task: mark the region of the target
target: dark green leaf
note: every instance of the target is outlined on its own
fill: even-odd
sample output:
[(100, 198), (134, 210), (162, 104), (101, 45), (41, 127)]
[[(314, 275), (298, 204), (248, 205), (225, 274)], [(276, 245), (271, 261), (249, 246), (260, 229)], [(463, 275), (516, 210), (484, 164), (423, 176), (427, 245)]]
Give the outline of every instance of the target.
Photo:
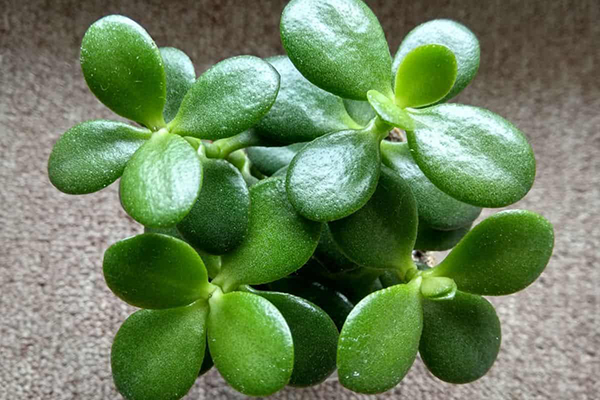
[(445, 231), (433, 229), (420, 220), (418, 228), (417, 239), (413, 248), (424, 251), (444, 251), (452, 248), (469, 232), (471, 225), (453, 230)]
[(100, 190), (111, 184), (121, 176), (127, 162), (138, 148), (150, 137), (150, 131), (118, 122), (103, 120), (94, 120), (79, 124), (65, 132), (54, 146), (48, 162), (48, 175), (53, 185), (62, 192), (70, 194), (86, 194)]
[(254, 167), (259, 171), (265, 175), (270, 176), (290, 163), (296, 153), (306, 145), (305, 143), (296, 143), (294, 144), (282, 147), (251, 147), (247, 149), (247, 153)]
[(181, 103), (185, 95), (195, 82), (196, 78), (194, 66), (188, 56), (181, 50), (171, 47), (163, 47), (159, 49), (163, 60), (166, 76), (166, 103), (163, 112), (164, 119), (168, 123), (175, 117), (179, 109)]
[(330, 231), (328, 224), (323, 224), (319, 243), (315, 252), (315, 256), (322, 265), (326, 268), (328, 272), (335, 274), (343, 271), (347, 271), (359, 268), (357, 264), (353, 262), (345, 256), (339, 247), (335, 242)]
[(343, 101), (347, 111), (350, 116), (359, 124), (363, 126), (367, 126), (368, 124), (376, 115), (373, 109), (370, 104), (366, 101), (360, 101), (356, 100), (344, 99)]
[(374, 90), (370, 90), (367, 94), (368, 100), (370, 104), (376, 112), (379, 117), (385, 122), (393, 126), (406, 130), (410, 130), (414, 128), (414, 124), (409, 114), (394, 104), (393, 100), (382, 94)]

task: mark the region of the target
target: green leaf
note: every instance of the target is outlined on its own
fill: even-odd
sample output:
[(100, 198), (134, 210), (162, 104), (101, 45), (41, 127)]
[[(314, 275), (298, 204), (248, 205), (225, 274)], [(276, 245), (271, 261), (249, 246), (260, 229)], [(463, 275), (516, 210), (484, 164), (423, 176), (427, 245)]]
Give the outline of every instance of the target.
[(432, 374), (444, 381), (457, 384), (471, 382), (478, 379), (486, 374), (493, 364), (499, 352), (501, 341), (501, 331), (500, 322), (492, 305), (486, 300), (480, 296), (463, 293), (459, 291), (453, 299), (448, 301), (432, 301), (424, 300), (423, 305), (424, 316), (423, 329), (420, 344), (420, 354), (423, 361)]
[(416, 237), (418, 223), (416, 202), (409, 187), (399, 175), (386, 167), (382, 167), (381, 174), (375, 193), (361, 209), (345, 218), (329, 223), (329, 227), (334, 241), (348, 258), (358, 264), (365, 267), (387, 269), (402, 269), (408, 265), (412, 265), (412, 252)]
[(431, 270), (431, 276), (445, 276), (453, 279), (460, 290), (481, 295), (505, 295), (517, 292), (527, 287), (539, 277), (550, 259), (554, 243), (553, 227), (549, 221), (535, 213), (523, 210), (502, 211), (487, 218), (469, 232), (444, 260), (435, 268)]
[(409, 114), (394, 104), (392, 100), (386, 96), (374, 90), (370, 90), (367, 94), (368, 101), (380, 118), (385, 122), (393, 126), (406, 130), (410, 130), (414, 129), (414, 124)]
[(255, 294), (240, 292), (232, 292), (221, 295), (213, 296), (210, 300), (210, 312), (208, 320), (208, 334), (210, 351), (215, 365), (225, 380), (235, 389), (247, 395), (256, 396), (266, 396), (274, 393), (282, 388), (289, 382), (294, 364), (294, 351), (292, 335), (283, 316), (269, 301)]
[(398, 69), (395, 80), (395, 95), (396, 103), (400, 108), (426, 106), (437, 102), (444, 98), (452, 88), (457, 76), (457, 64), (455, 56), (450, 49), (442, 45), (430, 44), (417, 47), (405, 56)]
[(142, 310), (133, 314), (123, 323), (114, 340), (111, 353), (111, 365), (114, 382), (118, 390), (127, 400), (173, 400), (182, 398), (192, 386), (197, 378), (204, 357), (206, 341), (206, 321), (208, 310), (205, 303), (197, 303), (187, 307), (165, 310)]
[(387, 141), (381, 141), (381, 148), (382, 162), (401, 176), (409, 185), (417, 201), (419, 220), (435, 230), (453, 230), (470, 225), (481, 213), (481, 208), (464, 203), (457, 200), (438, 189), (423, 173), (412, 157), (408, 143), (395, 143)]
[(414, 247), (416, 249), (424, 251), (444, 251), (452, 248), (469, 232), (471, 225), (453, 230), (446, 231), (434, 229), (426, 225), (423, 221), (419, 220), (419, 223), (417, 237)]
[(428, 277), (423, 280), (420, 290), (423, 297), (430, 300), (441, 301), (449, 301), (455, 297), (457, 290), (457, 285), (452, 279), (444, 277)]
[(208, 346), (208, 342), (205, 349), (205, 351), (204, 358), (201, 365), (201, 366), (198, 377), (203, 375), (211, 369), (214, 365), (214, 363), (210, 354), (210, 352)]
[(359, 268), (359, 265), (353, 262), (346, 256), (335, 242), (328, 224), (324, 224), (321, 233), (320, 240), (314, 255), (318, 260), (327, 270), (329, 272), (335, 274), (343, 271), (347, 271)]
[(201, 75), (184, 97), (178, 115), (168, 124), (172, 132), (181, 135), (214, 140), (233, 136), (246, 130), (255, 125), (269, 110), (275, 101), (279, 88), (279, 76), (276, 70), (268, 63), (256, 57), (250, 56), (240, 56), (230, 58), (220, 62)]
[(358, 100), (366, 100), (367, 91), (374, 88), (386, 95), (392, 95), (389, 75), (391, 68), (391, 58), (385, 35), (376, 17), (366, 4), (360, 0), (292, 0), (283, 11), (281, 21), (281, 36), (283, 45), (292, 62), (305, 77), (314, 84), (327, 91), (342, 97)]
[(286, 187), (290, 201), (299, 213), (307, 218), (317, 221), (330, 221), (346, 217), (362, 207), (375, 191), (380, 170), (379, 138), (373, 133), (366, 131), (340, 131), (317, 138), (299, 151), (290, 164), (287, 175)]
[(356, 122), (362, 126), (367, 126), (370, 121), (377, 115), (368, 101), (360, 101), (356, 100), (344, 99), (344, 104), (348, 113)]
[(90, 89), (98, 99), (117, 114), (142, 124), (153, 130), (164, 126), (162, 113), (166, 97), (166, 77), (160, 52), (153, 40), (141, 26), (127, 17), (116, 15), (109, 15), (97, 21), (89, 27), (82, 41), (80, 59), (84, 77)]
[(389, 390), (400, 382), (413, 364), (417, 354), (423, 321), (418, 279), (407, 285), (396, 285), (373, 293), (361, 301), (350, 314), (341, 332), (338, 347), (338, 373), (341, 384), (352, 391), (369, 394), (379, 393)]
[(126, 302), (137, 307), (151, 309), (158, 309), (178, 307), (189, 304), (203, 297), (207, 298), (210, 291), (206, 269), (201, 259), (191, 246), (180, 240), (170, 236), (153, 233), (145, 233), (115, 243), (105, 252), (103, 264), (104, 277), (109, 288), (120, 298)]
[(222, 254), (230, 251), (241, 243), (245, 236), (248, 229), (250, 209), (250, 196), (244, 179), (239, 171), (227, 161), (215, 159), (204, 159), (202, 163), (204, 172), (202, 189), (192, 209), (177, 226), (178, 231), (194, 246), (211, 254)]
[(342, 99), (315, 86), (302, 76), (286, 56), (278, 56), (266, 59), (278, 72), (281, 78), (280, 88), (275, 103), (268, 113), (259, 123), (256, 128), (259, 134), (269, 139), (282, 143), (293, 143), (310, 141), (329, 132), (360, 128), (348, 114), (344, 106)]
[(48, 162), (48, 173), (51, 183), (62, 192), (70, 194), (85, 194), (95, 192), (102, 189), (111, 184), (121, 176), (127, 162), (138, 148), (150, 137), (150, 133), (147, 129), (136, 128), (123, 123), (104, 120), (95, 120), (78, 124), (64, 133), (54, 146)]
[(153, 137), (137, 150), (125, 168), (120, 184), (121, 194), (121, 202), (125, 210), (131, 217), (145, 226), (154, 227), (166, 227), (176, 224), (186, 216), (194, 204), (199, 193), (202, 181), (202, 166), (198, 156), (192, 146), (182, 138), (175, 135), (162, 132), (157, 132)]
[(457, 70), (457, 75), (453, 86), (449, 93), (445, 95), (439, 102), (446, 102), (455, 96), (465, 88), (472, 80), (478, 71), (480, 59), (480, 50), (479, 43), (476, 37), (470, 30), (460, 23), (451, 20), (443, 19), (438, 19), (427, 22), (416, 27), (407, 35), (401, 44), (397, 52), (393, 62), (393, 76), (395, 76), (400, 65), (408, 54), (416, 48), (423, 45), (434, 44), (442, 45), (450, 49), (456, 58)]
[(259, 171), (265, 175), (270, 176), (282, 168), (288, 165), (298, 151), (304, 147), (307, 143), (297, 143), (282, 147), (251, 147), (247, 149), (247, 153), (254, 167)]
[(289, 382), (291, 386), (304, 387), (320, 384), (336, 369), (336, 356), (339, 333), (332, 319), (320, 308), (314, 304), (299, 297), (285, 293), (261, 291), (255, 291), (255, 293), (271, 302), (283, 315), (292, 335), (294, 350), (294, 361), (293, 372)]
[(181, 50), (171, 47), (163, 47), (159, 49), (163, 60), (166, 76), (166, 103), (164, 107), (163, 114), (164, 118), (167, 123), (171, 121), (176, 115), (179, 109), (181, 103), (185, 95), (195, 82), (196, 78), (195, 70), (193, 64), (187, 55)]
[(523, 133), (507, 120), (487, 110), (459, 104), (443, 104), (431, 108), (410, 111), (411, 115), (417, 123), (415, 131), (407, 131), (408, 142), (415, 160), (423, 172), (432, 183), (447, 194), (462, 202), (481, 207), (502, 207), (513, 203), (525, 196), (533, 184), (535, 176), (535, 160), (532, 149)]
[(250, 188), (251, 207), (249, 228), (245, 239), (240, 246), (223, 256), (221, 274), (214, 280), (233, 288), (240, 284), (263, 284), (279, 279), (293, 272), (306, 263), (313, 253), (317, 245), (321, 228), (321, 224), (306, 219), (297, 213), (288, 201), (283, 178), (269, 178), (258, 183)]

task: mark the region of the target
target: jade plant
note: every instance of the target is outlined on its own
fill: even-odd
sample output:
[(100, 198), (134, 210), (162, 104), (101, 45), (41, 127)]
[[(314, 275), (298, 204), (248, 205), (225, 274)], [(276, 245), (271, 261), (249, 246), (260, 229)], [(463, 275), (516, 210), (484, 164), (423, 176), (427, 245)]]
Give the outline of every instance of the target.
[[(246, 395), (271, 395), (287, 385), (302, 387), (321, 383), (337, 369), (340, 384), (358, 393), (381, 393), (399, 384), (419, 354), (433, 376), (450, 383), (467, 383), (482, 377), (492, 366), (500, 349), (501, 327), (493, 306), (482, 296), (510, 295), (527, 287), (542, 273), (551, 255), (554, 241), (552, 224), (538, 214), (523, 210), (500, 211), (471, 228), (483, 209), (504, 207), (522, 199), (534, 184), (535, 158), (524, 134), (507, 120), (485, 109), (447, 102), (463, 90), (478, 72), (480, 49), (476, 37), (468, 28), (452, 20), (432, 20), (410, 30), (393, 59), (378, 19), (362, 0), (292, 0), (282, 12), (280, 34), (286, 54), (264, 59), (246, 55), (222, 60), (197, 78), (192, 62), (180, 49), (158, 46), (141, 26), (124, 16), (110, 15), (94, 23), (83, 37), (80, 62), (89, 89), (104, 105), (133, 124), (106, 120), (86, 121), (68, 130), (55, 145), (48, 163), (49, 180), (62, 192), (81, 195), (101, 190), (120, 178), (120, 202), (129, 216), (142, 225), (144, 232), (111, 245), (104, 255), (103, 274), (112, 293), (138, 309), (122, 325), (114, 339), (110, 362), (116, 388), (127, 399), (180, 399), (213, 364), (229, 385)], [(416, 261), (415, 252), (452, 250), (437, 266)]]

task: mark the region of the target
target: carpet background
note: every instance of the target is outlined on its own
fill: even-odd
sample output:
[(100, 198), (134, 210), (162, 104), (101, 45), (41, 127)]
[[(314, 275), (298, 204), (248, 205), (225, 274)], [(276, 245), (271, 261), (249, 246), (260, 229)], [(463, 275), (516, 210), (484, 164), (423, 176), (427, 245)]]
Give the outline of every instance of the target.
[[(110, 343), (119, 325), (133, 309), (109, 293), (101, 274), (102, 252), (112, 243), (141, 230), (119, 207), (116, 184), (97, 194), (79, 197), (62, 195), (49, 184), (45, 166), (54, 141), (69, 127), (86, 119), (115, 118), (86, 88), (78, 63), (79, 43), (87, 27), (103, 15), (120, 12), (143, 24), (158, 44), (179, 47), (189, 54), (200, 73), (219, 60), (238, 54), (272, 55), (282, 53), (278, 32), (279, 16), (285, 1), (232, 1), (144, 2), (140, 1), (0, 0), (0, 17), (0, 399), (119, 399), (111, 380), (109, 362)], [(528, 208), (542, 213), (556, 225), (556, 248), (547, 270), (533, 286), (516, 295), (492, 299), (503, 325), (503, 344), (498, 360), (488, 376), (472, 384), (457, 386), (436, 381), (418, 360), (404, 381), (381, 399), (595, 399), (600, 398), (598, 350), (600, 346), (599, 301), (600, 171), (600, 55), (600, 7), (596, 1), (448, 1), (368, 1), (382, 23), (393, 53), (406, 33), (417, 24), (438, 17), (452, 18), (467, 24), (481, 39), (482, 56), (479, 76), (456, 101), (488, 108), (516, 123), (529, 137), (538, 159), (537, 183), (525, 199), (510, 208)], [(272, 398), (283, 399), (351, 399), (368, 398), (346, 391), (333, 379), (317, 387), (305, 389), (286, 389)], [(215, 370), (199, 379), (187, 399), (221, 399), (245, 397), (227, 387)]]

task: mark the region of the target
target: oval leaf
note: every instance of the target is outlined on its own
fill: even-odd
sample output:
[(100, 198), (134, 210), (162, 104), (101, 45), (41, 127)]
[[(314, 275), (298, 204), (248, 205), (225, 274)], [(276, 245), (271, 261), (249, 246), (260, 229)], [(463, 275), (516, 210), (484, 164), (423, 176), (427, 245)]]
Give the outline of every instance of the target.
[(70, 194), (85, 194), (95, 192), (104, 188), (111, 184), (121, 176), (126, 164), (140, 146), (151, 137), (149, 130), (132, 127), (123, 123), (104, 120), (94, 120), (79, 124), (64, 133), (54, 146), (48, 162), (48, 175), (53, 185), (62, 192)]
[(226, 381), (235, 389), (247, 395), (258, 396), (266, 396), (274, 393), (282, 388), (289, 382), (294, 364), (294, 350), (292, 336), (284, 318), (274, 305), (265, 299), (254, 294), (239, 292), (232, 292), (219, 296), (213, 296), (210, 300), (210, 312), (208, 320), (208, 343), (215, 366)]
[(406, 130), (411, 130), (414, 128), (414, 124), (409, 114), (394, 104), (392, 100), (386, 96), (374, 90), (371, 90), (367, 93), (368, 101), (381, 119), (385, 122), (393, 126)]
[(459, 290), (481, 295), (507, 295), (524, 289), (537, 279), (549, 261), (554, 243), (554, 236), (552, 224), (540, 215), (524, 210), (511, 210), (498, 213), (486, 219), (469, 232), (444, 260), (435, 268), (431, 270), (431, 275), (451, 277), (458, 286)]
[(338, 347), (338, 373), (341, 385), (353, 391), (370, 394), (384, 392), (396, 386), (404, 377), (412, 365), (417, 355), (423, 320), (422, 308), (419, 292), (418, 281), (414, 281), (410, 284), (393, 286), (373, 293), (361, 301), (350, 314), (342, 330)]
[(282, 147), (251, 147), (247, 149), (247, 153), (253, 166), (265, 175), (270, 176), (282, 168), (283, 168), (289, 164), (297, 152), (304, 147), (307, 143), (297, 143)]
[(433, 229), (420, 220), (419, 223), (417, 237), (414, 247), (416, 249), (424, 251), (444, 251), (452, 248), (469, 232), (471, 225), (453, 230), (446, 231)]
[(364, 205), (375, 191), (380, 170), (379, 138), (374, 133), (358, 131), (340, 131), (317, 138), (299, 151), (290, 164), (287, 175), (286, 187), (290, 201), (299, 213), (313, 221), (332, 221), (352, 214)]
[(501, 331), (500, 322), (492, 305), (486, 300), (480, 296), (463, 293), (459, 291), (452, 300), (440, 301), (432, 301), (424, 300), (423, 305), (424, 318), (423, 323), (423, 330), (419, 349), (422, 360), (433, 375), (444, 381), (457, 384), (472, 382), (484, 376), (493, 364), (499, 352), (501, 340)]
[(408, 142), (415, 160), (423, 172), (432, 183), (447, 194), (462, 202), (481, 207), (502, 207), (513, 203), (525, 196), (533, 184), (535, 176), (535, 160), (532, 149), (523, 133), (507, 120), (487, 110), (459, 104), (443, 104), (431, 108), (411, 111), (412, 118), (417, 121), (415, 130), (407, 132)]
[(305, 77), (314, 84), (327, 91), (342, 97), (359, 100), (366, 100), (367, 90), (375, 89), (388, 96), (392, 94), (389, 76), (391, 68), (391, 58), (385, 35), (376, 17), (366, 4), (360, 0), (292, 0), (283, 11), (281, 21), (281, 36), (283, 45), (292, 62)]
[(183, 99), (188, 90), (192, 87), (196, 79), (195, 70), (193, 64), (187, 55), (181, 50), (171, 47), (163, 47), (159, 49), (163, 60), (166, 76), (166, 103), (164, 107), (163, 114), (164, 118), (167, 123), (171, 121), (176, 115)]
[(183, 99), (180, 109), (174, 120), (169, 123), (171, 131), (180, 135), (214, 140), (229, 137), (242, 132), (255, 125), (269, 110), (275, 101), (279, 87), (279, 76), (276, 70), (268, 63), (256, 57), (250, 56), (237, 56), (220, 62), (201, 75)]
[(455, 21), (444, 19), (438, 19), (427, 22), (416, 27), (407, 35), (401, 44), (397, 52), (393, 62), (393, 76), (395, 76), (399, 67), (407, 55), (416, 48), (423, 45), (434, 44), (442, 45), (450, 49), (456, 58), (457, 68), (457, 75), (453, 86), (449, 93), (445, 95), (439, 102), (446, 102), (455, 96), (465, 88), (472, 80), (475, 76), (478, 70), (480, 61), (480, 50), (479, 43), (475, 35), (465, 26)]
[(151, 227), (166, 227), (176, 224), (188, 214), (195, 202), (200, 190), (202, 179), (202, 167), (198, 156), (189, 143), (179, 136), (158, 131), (151, 139), (138, 149), (126, 166), (120, 184), (121, 202), (126, 212), (134, 219), (144, 225)]
[(182, 398), (193, 385), (198, 376), (205, 352), (207, 307), (205, 303), (181, 308), (165, 310), (144, 310), (134, 313), (123, 323), (114, 340), (111, 353), (111, 365), (114, 382), (119, 392), (128, 400), (170, 400)]
[(141, 26), (127, 17), (116, 15), (111, 15), (100, 19), (89, 27), (82, 41), (80, 60), (85, 79), (90, 89), (98, 99), (117, 114), (142, 124), (153, 130), (164, 126), (162, 113), (166, 97), (166, 77), (160, 52), (153, 40)]

